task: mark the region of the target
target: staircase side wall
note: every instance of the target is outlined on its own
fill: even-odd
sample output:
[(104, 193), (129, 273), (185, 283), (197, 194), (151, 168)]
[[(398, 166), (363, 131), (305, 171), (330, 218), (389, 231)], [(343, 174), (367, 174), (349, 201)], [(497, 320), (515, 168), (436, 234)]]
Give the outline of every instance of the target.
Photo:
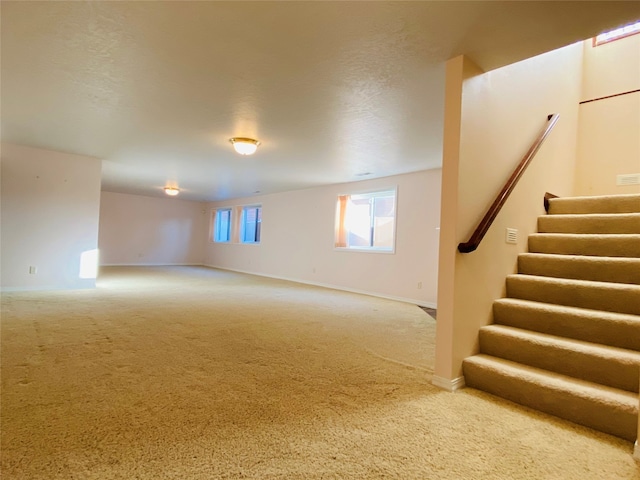
[[(635, 193), (640, 193), (640, 184), (630, 185), (616, 185), (617, 174), (640, 174), (640, 99), (640, 92), (620, 94), (640, 89), (640, 35), (635, 35), (595, 47), (591, 41), (584, 41), (583, 86), (581, 101), (585, 102), (579, 108), (578, 150), (576, 176), (575, 195), (601, 195)], [(589, 101), (612, 95), (620, 95), (615, 97), (594, 101)]]
[[(462, 360), (478, 351), (478, 330), (492, 321), (492, 302), (504, 296), (505, 276), (515, 272), (517, 255), (526, 250), (527, 235), (536, 230), (536, 217), (544, 212), (542, 200), (546, 190), (564, 197), (572, 193), (574, 179), (579, 95), (581, 87), (582, 44), (577, 44), (463, 80), (461, 88), (461, 106), (447, 100), (455, 95), (445, 96), (445, 117), (457, 113), (460, 117), (458, 124), (445, 122), (445, 152), (443, 164), (443, 188), (441, 222), (437, 346), (435, 376), (439, 379), (454, 380), (462, 375)], [(514, 191), (478, 249), (470, 254), (457, 253), (457, 244), (468, 240), (480, 219), (533, 141), (551, 113), (560, 113), (560, 120)], [(519, 232), (517, 245), (505, 244), (505, 227), (517, 228)], [(458, 147), (446, 149), (447, 142)]]

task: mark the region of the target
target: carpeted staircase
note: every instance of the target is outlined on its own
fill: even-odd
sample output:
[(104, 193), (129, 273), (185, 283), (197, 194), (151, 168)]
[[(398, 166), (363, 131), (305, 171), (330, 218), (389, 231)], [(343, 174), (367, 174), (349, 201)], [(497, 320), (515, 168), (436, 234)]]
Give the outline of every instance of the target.
[(529, 236), (529, 252), (518, 257), (518, 273), (506, 278), (507, 297), (494, 302), (494, 324), (480, 329), (480, 354), (465, 359), (463, 365), (465, 384), (526, 406), (632, 441), (636, 440), (638, 425), (640, 358), (640, 194), (596, 197), (556, 198), (549, 201), (549, 214), (538, 218), (538, 233)]

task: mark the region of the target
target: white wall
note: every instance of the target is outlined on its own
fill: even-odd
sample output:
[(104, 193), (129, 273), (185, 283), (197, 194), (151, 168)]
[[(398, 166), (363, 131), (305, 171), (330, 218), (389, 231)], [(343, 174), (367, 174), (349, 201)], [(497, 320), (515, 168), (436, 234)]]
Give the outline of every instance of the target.
[[(463, 57), (450, 60), (447, 65), (443, 177), (442, 223), (441, 227), (436, 367), (436, 378), (454, 382), (461, 374), (462, 360), (478, 351), (478, 328), (492, 322), (492, 301), (505, 295), (505, 276), (515, 272), (517, 255), (527, 249), (527, 236), (536, 231), (536, 217), (544, 213), (543, 198), (546, 191), (562, 196), (572, 195), (575, 164), (579, 97), (581, 82), (582, 44), (577, 44), (483, 74)], [(559, 121), (525, 173), (477, 250), (467, 254), (457, 253), (458, 243), (467, 241), (485, 212), (545, 124), (547, 114), (560, 113)], [(519, 229), (518, 245), (505, 244), (505, 227)]]
[[(263, 206), (261, 240), (260, 245), (226, 244), (207, 242), (206, 265), (366, 293), (409, 301), (427, 306), (435, 306), (437, 294), (437, 261), (441, 171), (437, 169), (373, 180), (336, 185), (209, 204), (209, 208), (259, 203)], [(395, 253), (375, 253), (338, 250), (334, 248), (334, 231), (337, 195), (394, 187), (398, 187), (397, 202), (397, 232)], [(420, 281), (423, 288), (417, 288)]]
[[(581, 104), (579, 110), (578, 160), (575, 190), (576, 195), (596, 195), (640, 193), (640, 185), (616, 185), (616, 176), (622, 174), (640, 174), (640, 92), (628, 94)], [(583, 85), (581, 101), (586, 101), (640, 89), (640, 35), (635, 35), (595, 47), (590, 40), (584, 42)]]
[(173, 197), (159, 198), (102, 191), (100, 217), (99, 242), (101, 265), (173, 265), (202, 264), (204, 259), (204, 250), (208, 217), (203, 203), (186, 201)]
[[(90, 288), (95, 286), (95, 278), (79, 278), (81, 254), (97, 249), (100, 193), (101, 160), (95, 158), (2, 143), (1, 158), (1, 285), (3, 290), (17, 290)], [(37, 268), (35, 275), (29, 273), (30, 265)]]

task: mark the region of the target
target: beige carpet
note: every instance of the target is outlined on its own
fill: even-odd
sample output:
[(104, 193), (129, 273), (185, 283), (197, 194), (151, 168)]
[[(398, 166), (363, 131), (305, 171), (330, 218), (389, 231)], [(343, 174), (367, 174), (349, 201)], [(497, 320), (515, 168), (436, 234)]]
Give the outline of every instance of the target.
[(2, 384), (2, 479), (478, 479), (640, 479), (640, 466), (631, 458), (633, 444), (530, 410), (468, 388), (453, 395), (429, 385), (433, 362), (435, 322), (417, 306), (352, 294), (204, 268), (103, 268), (98, 289), (89, 291), (2, 294)]

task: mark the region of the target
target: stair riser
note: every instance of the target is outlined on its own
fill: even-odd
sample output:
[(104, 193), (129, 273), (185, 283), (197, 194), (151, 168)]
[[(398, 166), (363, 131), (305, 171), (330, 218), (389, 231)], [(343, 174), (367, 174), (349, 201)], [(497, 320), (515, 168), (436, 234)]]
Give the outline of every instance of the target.
[(518, 272), (522, 274), (571, 279), (632, 284), (640, 285), (640, 259), (614, 258), (601, 259), (592, 257), (556, 256), (541, 256), (523, 254), (518, 257)]
[(640, 234), (640, 214), (624, 214), (626, 215), (602, 216), (595, 216), (591, 215), (579, 216), (549, 215), (538, 217), (538, 233), (564, 233), (587, 234)]
[(571, 312), (559, 312), (541, 308), (537, 309), (525, 306), (506, 303), (502, 303), (498, 301), (493, 304), (494, 319), (495, 323), (557, 336), (633, 350), (640, 351), (640, 317), (635, 322), (632, 318), (613, 320), (587, 312), (582, 315)]
[(519, 377), (504, 375), (499, 372), (484, 369), (480, 366), (466, 361), (462, 364), (466, 385), (498, 396), (514, 402), (570, 421), (581, 425), (631, 441), (636, 440), (638, 420), (636, 412), (622, 406), (618, 408), (598, 401), (594, 399), (576, 396), (573, 392), (560, 390), (529, 382)]
[(640, 359), (607, 357), (568, 349), (558, 345), (537, 343), (508, 335), (501, 335), (494, 331), (480, 330), (480, 352), (497, 357), (600, 384), (632, 392), (638, 392), (640, 365)]
[(528, 250), (532, 253), (538, 253), (572, 255), (583, 255), (596, 256), (640, 258), (640, 240), (639, 236), (613, 239), (607, 238), (591, 238), (583, 236), (573, 236), (567, 235), (562, 237), (551, 234), (531, 234), (528, 239)]
[(541, 281), (521, 276), (509, 276), (507, 282), (507, 297), (546, 303), (629, 314), (640, 315), (640, 287), (633, 285), (625, 285), (611, 284), (611, 286), (601, 284), (578, 287), (572, 284)]

